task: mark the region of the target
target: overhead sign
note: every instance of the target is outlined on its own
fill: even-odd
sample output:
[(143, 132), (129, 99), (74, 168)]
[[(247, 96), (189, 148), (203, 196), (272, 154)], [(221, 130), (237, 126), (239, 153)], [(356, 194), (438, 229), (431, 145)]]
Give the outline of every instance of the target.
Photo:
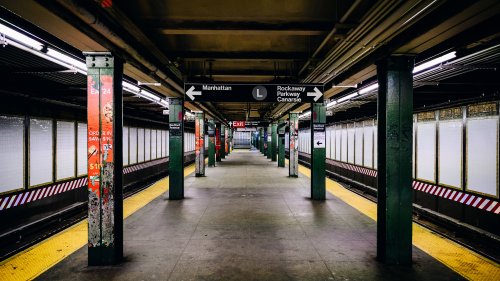
[(232, 123), (232, 127), (235, 128), (245, 128), (245, 121), (233, 121)]
[(317, 84), (213, 84), (191, 83), (185, 83), (185, 97), (186, 101), (215, 102), (268, 102), (291, 103), (322, 103), (324, 99), (323, 96), (323, 85)]

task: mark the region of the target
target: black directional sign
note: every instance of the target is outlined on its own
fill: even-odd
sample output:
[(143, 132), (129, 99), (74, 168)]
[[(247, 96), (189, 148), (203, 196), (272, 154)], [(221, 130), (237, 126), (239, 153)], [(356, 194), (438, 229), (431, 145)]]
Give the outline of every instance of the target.
[(213, 84), (191, 83), (185, 83), (185, 101), (215, 102), (269, 102), (292, 103), (323, 103), (323, 85), (315, 84)]

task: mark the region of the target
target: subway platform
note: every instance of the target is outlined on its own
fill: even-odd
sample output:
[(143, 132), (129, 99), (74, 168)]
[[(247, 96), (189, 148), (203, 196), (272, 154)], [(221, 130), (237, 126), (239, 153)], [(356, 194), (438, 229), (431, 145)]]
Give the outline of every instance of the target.
[(329, 193), (325, 202), (316, 202), (309, 199), (309, 178), (302, 174), (297, 178), (288, 178), (288, 168), (280, 168), (256, 151), (235, 151), (214, 168), (207, 168), (207, 177), (197, 178), (191, 173), (186, 179), (186, 199), (182, 201), (168, 201), (165, 194), (159, 196), (125, 220), (124, 231), (124, 263), (115, 266), (103, 267), (87, 267), (87, 247), (83, 247), (39, 276), (37, 280), (463, 280), (462, 276), (414, 246), (413, 253), (413, 265), (408, 267), (393, 267), (384, 265), (376, 260), (376, 222), (338, 198)]

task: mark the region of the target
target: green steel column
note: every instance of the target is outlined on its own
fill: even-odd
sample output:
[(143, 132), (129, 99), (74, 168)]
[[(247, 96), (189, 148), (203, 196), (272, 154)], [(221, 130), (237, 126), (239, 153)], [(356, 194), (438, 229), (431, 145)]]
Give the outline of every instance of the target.
[(260, 153), (264, 154), (265, 156), (264, 143), (264, 139), (265, 137), (264, 132), (264, 128), (260, 128), (259, 130), (260, 148)]
[(169, 174), (169, 200), (178, 200), (184, 198), (184, 178), (183, 169), (184, 148), (183, 141), (184, 143), (183, 120), (184, 115), (183, 108), (183, 99), (179, 98), (170, 98), (169, 101)]
[(289, 177), (298, 177), (298, 151), (299, 145), (298, 141), (299, 121), (299, 113), (289, 113)]
[(271, 157), (272, 161), (277, 161), (277, 146), (278, 142), (277, 129), (277, 123), (273, 123), (272, 126), (271, 131), (272, 129), (271, 147)]
[(266, 139), (267, 147), (266, 156), (267, 154), (267, 159), (271, 159), (272, 153), (272, 126), (270, 123), (269, 126), (267, 128), (267, 134)]
[(111, 265), (121, 262), (123, 255), (123, 210), (122, 179), (123, 157), (122, 153), (123, 129), (122, 83), (123, 63), (120, 59), (113, 57), (110, 52), (85, 53), (88, 72), (87, 96), (88, 128), (88, 192), (88, 265)]
[(216, 133), (215, 140), (216, 158), (216, 162), (221, 162), (221, 148), (220, 150), (221, 144), (221, 123), (217, 123), (216, 126), (216, 130), (215, 135)]
[(225, 154), (226, 136), (226, 126), (223, 124), (221, 124), (220, 135), (220, 148), (219, 152), (220, 156), (221, 159), (225, 159), (226, 153)]
[(215, 153), (216, 155), (215, 148), (215, 126), (214, 119), (213, 121), (212, 119), (208, 121), (208, 126), (207, 131), (209, 139), (208, 158), (208, 166), (211, 167), (215, 167)]
[(378, 259), (388, 264), (396, 264), (409, 265), (412, 261), (412, 148), (413, 82), (412, 72), (414, 64), (414, 57), (406, 55), (391, 56), (377, 64), (378, 88), (378, 177), (377, 232), (377, 255)]
[(195, 116), (195, 164), (196, 162), (195, 169), (195, 177), (205, 176), (205, 145), (204, 143), (205, 139), (205, 135), (204, 128), (205, 130), (204, 117), (204, 112), (197, 112)]
[(285, 167), (285, 137), (286, 123), (283, 122), (278, 125), (278, 167)]
[(326, 154), (326, 138), (325, 134), (326, 112), (326, 106), (321, 103), (313, 103), (311, 106), (311, 153), (311, 198), (314, 200), (325, 200), (326, 196), (325, 168)]

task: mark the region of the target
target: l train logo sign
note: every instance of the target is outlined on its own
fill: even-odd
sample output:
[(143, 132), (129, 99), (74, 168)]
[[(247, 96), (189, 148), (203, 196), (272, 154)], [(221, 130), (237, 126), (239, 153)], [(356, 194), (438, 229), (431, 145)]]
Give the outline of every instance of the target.
[(315, 84), (212, 84), (190, 83), (185, 83), (185, 101), (212, 102), (263, 102), (296, 103), (323, 103), (323, 85)]

